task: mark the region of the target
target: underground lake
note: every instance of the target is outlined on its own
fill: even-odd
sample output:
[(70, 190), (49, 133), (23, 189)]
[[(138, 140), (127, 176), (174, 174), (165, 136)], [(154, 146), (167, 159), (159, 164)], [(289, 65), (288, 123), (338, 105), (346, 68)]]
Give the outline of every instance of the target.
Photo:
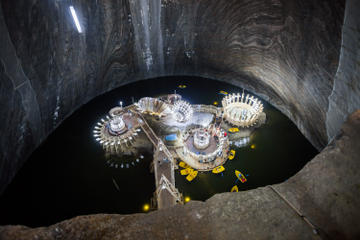
[[(146, 206), (150, 206), (156, 187), (154, 174), (151, 168), (153, 159), (152, 151), (142, 151), (139, 156), (128, 155), (116, 158), (106, 157), (104, 150), (94, 136), (93, 130), (99, 120), (108, 114), (109, 110), (121, 104), (129, 106), (145, 96), (154, 98), (170, 94), (178, 94), (191, 105), (202, 104), (221, 107), (222, 99), (229, 93), (250, 93), (261, 101), (266, 118), (265, 122), (253, 131), (250, 136), (239, 141), (229, 141), (230, 149), (235, 151), (235, 158), (227, 161), (222, 165), (226, 170), (217, 175), (209, 171), (200, 171), (194, 180), (188, 181), (180, 172), (181, 168), (175, 170), (175, 185), (186, 201), (191, 200), (204, 201), (217, 193), (229, 192), (235, 184), (241, 192), (263, 186), (283, 182), (295, 174), (317, 154), (316, 150), (289, 119), (273, 106), (254, 94), (243, 89), (220, 81), (188, 76), (177, 77), (165, 77), (140, 81), (126, 85), (97, 97), (81, 107), (59, 125), (56, 129), (29, 158), (0, 198), (0, 225), (11, 224), (20, 224), (34, 227), (48, 225), (79, 215), (106, 213), (128, 214), (149, 211)], [(241, 171), (248, 181), (241, 183), (234, 173), (235, 169)]]

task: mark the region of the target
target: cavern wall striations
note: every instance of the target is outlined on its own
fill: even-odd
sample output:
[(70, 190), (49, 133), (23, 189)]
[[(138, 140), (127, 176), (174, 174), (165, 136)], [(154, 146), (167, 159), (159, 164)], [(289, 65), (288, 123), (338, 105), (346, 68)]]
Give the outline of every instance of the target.
[(326, 126), (329, 140), (338, 134), (339, 127), (345, 120), (348, 115), (354, 111), (360, 108), (360, 17), (360, 1), (352, 0), (348, 0), (346, 3), (346, 7), (342, 35), (342, 39), (340, 59), (338, 68), (336, 74), (331, 95), (329, 97), (329, 106), (326, 118)]
[(222, 80), (248, 89), (267, 99), (292, 119), (307, 138), (320, 150), (329, 142), (326, 121), (330, 94), (332, 93), (334, 77), (338, 67), (344, 6), (341, 0), (316, 1), (310, 0), (182, 0), (132, 0), (72, 1), (79, 15), (85, 33), (80, 34), (76, 31), (68, 9), (70, 1), (20, 1), (2, 0), (0, 12), (0, 51), (1, 103), (0, 116), (2, 137), (0, 141), (0, 193), (26, 158), (57, 125), (80, 106), (96, 96), (127, 83), (141, 79), (167, 75), (193, 75)]

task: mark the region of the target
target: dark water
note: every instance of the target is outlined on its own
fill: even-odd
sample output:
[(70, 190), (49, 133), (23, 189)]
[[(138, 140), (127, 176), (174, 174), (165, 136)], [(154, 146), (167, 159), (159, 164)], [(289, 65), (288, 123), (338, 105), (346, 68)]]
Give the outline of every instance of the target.
[[(97, 98), (82, 107), (66, 120), (48, 138), (32, 155), (0, 198), (0, 224), (22, 224), (30, 226), (50, 225), (59, 221), (79, 215), (99, 213), (119, 213), (124, 214), (141, 212), (144, 204), (149, 203), (155, 189), (155, 179), (148, 169), (152, 158), (151, 154), (145, 154), (144, 159), (127, 169), (116, 168), (110, 168), (106, 162), (101, 146), (96, 143), (92, 135), (92, 131), (97, 121), (121, 100), (127, 105), (131, 104), (131, 96), (136, 100), (145, 96), (155, 96), (171, 93), (175, 90), (192, 104), (212, 104), (215, 100), (220, 103), (223, 96), (218, 94), (219, 89), (231, 92), (238, 92), (243, 90), (231, 85), (211, 80), (192, 77), (168, 77), (143, 81), (127, 85)], [(249, 146), (241, 148), (235, 148), (236, 156), (234, 160), (228, 162), (223, 166), (227, 169), (222, 176), (209, 173), (200, 173), (196, 179), (190, 183), (176, 171), (176, 185), (183, 194), (193, 199), (204, 200), (216, 193), (229, 191), (236, 181), (234, 170), (238, 169), (247, 175), (248, 181), (244, 184), (237, 182), (240, 190), (244, 190), (281, 182), (289, 178), (301, 169), (317, 152), (299, 131), (293, 123), (269, 104), (263, 101), (268, 122), (253, 134)], [(176, 88), (180, 84), (185, 84), (189, 87), (183, 89)], [(119, 190), (115, 186), (114, 181), (118, 184)], [(255, 150), (249, 147), (254, 144)]]

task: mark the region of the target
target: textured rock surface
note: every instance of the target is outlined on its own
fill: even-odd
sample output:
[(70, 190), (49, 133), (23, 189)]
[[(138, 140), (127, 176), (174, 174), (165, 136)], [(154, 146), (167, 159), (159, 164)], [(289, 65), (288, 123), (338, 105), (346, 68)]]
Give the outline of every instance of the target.
[(343, 16), (343, 0), (327, 0), (323, 1), (303, 0), (147, 0), (114, 0), (92, 1), (79, 0), (73, 3), (80, 17), (84, 33), (77, 33), (70, 15), (68, 1), (22, 1), (2, 0), (0, 11), (0, 61), (1, 93), (0, 124), (2, 136), (0, 140), (0, 193), (26, 158), (55, 127), (77, 108), (95, 96), (132, 81), (164, 75), (194, 75), (223, 80), (248, 89), (266, 98), (293, 120), (308, 139), (319, 149), (327, 145), (326, 112), (328, 108), (328, 98), (333, 88), (333, 80), (338, 64)]
[(4, 22), (3, 16), (0, 10), (0, 103), (0, 131), (1, 135), (0, 142), (0, 194), (4, 188), (6, 183), (11, 179), (15, 172), (22, 164), (29, 154), (45, 137), (45, 132), (42, 126), (43, 124), (40, 114), (40, 111), (36, 93), (33, 88), (31, 83), (22, 70), (21, 63), (17, 56)]
[[(360, 216), (360, 199), (358, 198), (360, 190), (360, 181), (359, 176), (360, 162), (357, 158), (360, 154), (360, 110), (353, 114), (344, 126), (337, 140), (327, 147), (298, 173), (287, 182), (280, 184), (243, 192), (218, 194), (204, 202), (191, 202), (184, 206), (180, 205), (146, 214), (124, 215), (97, 215), (81, 216), (47, 227), (33, 229), (22, 226), (0, 226), (0, 239), (131, 239), (275, 239), (360, 239), (360, 231), (358, 220)], [(305, 220), (311, 221), (309, 225)]]
[(360, 156), (360, 109), (349, 117), (350, 118), (342, 128), (341, 132), (334, 141), (300, 171), (296, 176), (285, 182), (274, 187), (283, 197), (287, 199), (304, 215), (310, 218), (313, 224), (319, 227), (327, 233), (328, 237), (336, 239), (360, 239), (360, 230), (359, 226), (360, 210)]
[(346, 3), (346, 8), (342, 33), (342, 42), (340, 60), (339, 66), (336, 74), (332, 92), (329, 98), (329, 108), (327, 113), (326, 124), (328, 135), (330, 139), (336, 135), (340, 125), (341, 125), (346, 118), (348, 114), (360, 108), (360, 31), (360, 1), (354, 0), (348, 0)]

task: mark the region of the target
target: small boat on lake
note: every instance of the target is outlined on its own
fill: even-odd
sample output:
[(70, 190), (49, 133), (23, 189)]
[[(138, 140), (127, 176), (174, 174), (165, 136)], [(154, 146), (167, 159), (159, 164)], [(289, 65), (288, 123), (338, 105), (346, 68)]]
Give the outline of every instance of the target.
[(230, 150), (230, 152), (228, 158), (230, 160), (234, 159), (236, 151), (235, 153), (235, 150)]
[(231, 192), (238, 192), (239, 190), (238, 191), (238, 186), (236, 185), (232, 187)]
[(194, 170), (191, 168), (187, 168), (180, 170), (180, 174), (183, 175), (187, 175), (191, 174)]
[(179, 166), (183, 168), (191, 168), (189, 165), (182, 161), (180, 163), (179, 161)]
[(239, 129), (237, 128), (231, 128), (228, 130), (230, 133), (234, 133), (239, 131)]
[(215, 168), (211, 171), (215, 174), (217, 174), (222, 172), (226, 169), (222, 166), (219, 166)]
[(246, 177), (239, 171), (237, 170), (235, 170), (235, 174), (238, 179), (243, 183), (247, 181)]
[(185, 178), (190, 182), (197, 176), (198, 172), (199, 171), (194, 170)]

